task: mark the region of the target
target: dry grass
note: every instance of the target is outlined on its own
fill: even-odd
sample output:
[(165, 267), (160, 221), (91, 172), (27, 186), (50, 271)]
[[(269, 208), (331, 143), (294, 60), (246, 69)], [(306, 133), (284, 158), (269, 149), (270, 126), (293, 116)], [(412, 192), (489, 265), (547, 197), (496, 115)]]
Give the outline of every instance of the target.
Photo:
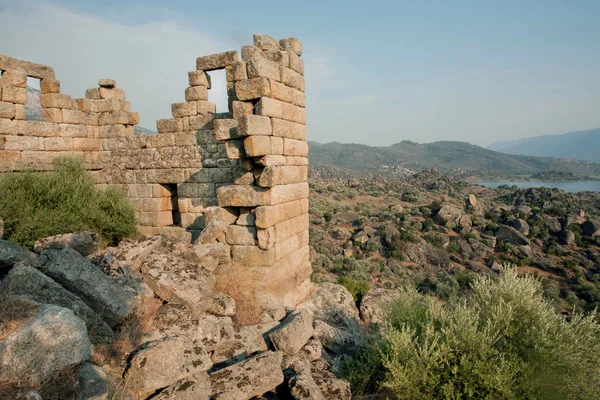
[(9, 297), (10, 289), (7, 292), (0, 294), (0, 340), (19, 329), (22, 324), (36, 313), (39, 305), (31, 302)]

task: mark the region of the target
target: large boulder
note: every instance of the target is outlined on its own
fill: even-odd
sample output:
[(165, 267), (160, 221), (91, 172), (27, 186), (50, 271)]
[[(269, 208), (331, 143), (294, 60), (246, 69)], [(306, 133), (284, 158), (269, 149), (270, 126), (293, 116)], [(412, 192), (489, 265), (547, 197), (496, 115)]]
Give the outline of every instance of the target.
[(528, 223), (524, 220), (520, 218), (518, 218), (511, 221), (512, 228), (513, 227), (526, 236), (528, 235), (530, 231), (530, 227)]
[(257, 396), (261, 395), (283, 383), (284, 377), (281, 368), (283, 356), (283, 352), (265, 352), (223, 369), (214, 372), (209, 375), (211, 383), (212, 395), (212, 400), (247, 400)]
[(292, 398), (295, 400), (327, 400), (314, 380), (309, 370), (303, 370), (289, 380), (288, 384)]
[(407, 242), (404, 248), (404, 252), (407, 256), (409, 260), (415, 263), (423, 265), (448, 266), (451, 262), (449, 256), (445, 250), (438, 248), (423, 240), (419, 240), (418, 242)]
[(90, 359), (92, 348), (84, 322), (68, 309), (53, 305), (41, 305), (28, 301), (17, 299), (11, 299), (3, 305), (1, 312), (3, 323), (5, 327), (0, 340), (0, 382), (16, 379), (23, 380), (29, 380), (32, 385), (38, 384), (57, 372)]
[(582, 229), (584, 234), (591, 237), (595, 237), (600, 236), (600, 221), (596, 220), (587, 220), (589, 221), (585, 221), (582, 225)]
[(519, 245), (530, 245), (530, 241), (527, 237), (517, 230), (511, 227), (504, 225), (500, 225), (496, 233), (496, 237), (498, 240), (513, 243)]
[(12, 268), (16, 263), (20, 262), (31, 266), (40, 267), (42, 260), (35, 253), (23, 248), (16, 244), (7, 240), (0, 240), (0, 270)]
[(154, 400), (200, 400), (209, 399), (211, 395), (211, 388), (209, 376), (204, 372), (195, 374), (193, 378), (187, 378), (179, 381), (163, 390), (157, 395), (151, 398)]
[(459, 209), (455, 207), (449, 205), (445, 205), (440, 208), (435, 217), (435, 218), (439, 223), (443, 224), (452, 223), (458, 225), (460, 220), (464, 213)]
[(98, 250), (98, 236), (95, 232), (83, 231), (81, 232), (57, 235), (41, 239), (35, 242), (34, 247), (35, 252), (39, 253), (47, 249), (55, 249), (60, 250), (68, 246), (84, 256), (90, 255)]
[(76, 316), (82, 319), (86, 324), (90, 338), (93, 343), (101, 343), (112, 342), (114, 335), (110, 327), (104, 322), (100, 316), (78, 297), (65, 289), (53, 280), (36, 269), (20, 263), (16, 265), (0, 283), (0, 295), (19, 296), (38, 303), (55, 305), (67, 308), (74, 312)]
[(297, 353), (307, 342), (313, 336), (313, 316), (306, 310), (300, 310), (290, 315), (280, 326), (275, 328), (269, 333), (269, 337), (276, 350), (282, 351), (287, 355), (292, 355)]
[(360, 306), (360, 314), (363, 322), (369, 324), (369, 323), (376, 324), (383, 322), (383, 318), (385, 317), (385, 312), (389, 307), (389, 305), (398, 297), (398, 291), (390, 289), (380, 288), (371, 288), (363, 297)]
[(49, 276), (65, 288), (79, 297), (92, 309), (96, 312), (112, 327), (117, 325), (133, 311), (134, 299), (131, 291), (111, 279), (88, 260), (69, 247), (59, 250), (45, 250), (41, 253), (49, 259), (41, 268), (42, 272)]
[(125, 385), (130, 394), (136, 399), (145, 399), (156, 391), (167, 387), (182, 379), (207, 370), (213, 365), (209, 355), (201, 344), (190, 341), (183, 337), (171, 337), (144, 344), (141, 349), (137, 351), (130, 361), (129, 366), (124, 376)]
[(559, 237), (562, 244), (567, 245), (571, 245), (576, 242), (574, 241), (576, 240), (576, 236), (573, 231), (568, 230), (564, 230), (560, 233)]

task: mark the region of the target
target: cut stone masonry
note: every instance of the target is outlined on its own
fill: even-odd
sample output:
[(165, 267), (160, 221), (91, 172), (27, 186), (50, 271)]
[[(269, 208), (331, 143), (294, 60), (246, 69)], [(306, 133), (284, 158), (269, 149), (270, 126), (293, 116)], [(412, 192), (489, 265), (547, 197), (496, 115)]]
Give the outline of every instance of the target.
[[(110, 79), (100, 79), (96, 88), (88, 89), (81, 100), (60, 93), (60, 85), (52, 68), (0, 55), (0, 172), (28, 169), (49, 170), (56, 155), (80, 156), (99, 184), (118, 186), (134, 204), (141, 234), (178, 234), (186, 230), (203, 243), (218, 241), (230, 248), (231, 269), (222, 275), (244, 282), (280, 305), (294, 306), (309, 294), (311, 269), (308, 242), (308, 148), (306, 140), (306, 96), (301, 42), (294, 38), (277, 40), (267, 35), (255, 34), (253, 45), (243, 46), (240, 59), (236, 50), (197, 58), (195, 71), (189, 73), (189, 86), (185, 91), (185, 102), (171, 104), (172, 118), (157, 120), (157, 135), (134, 135), (134, 125), (139, 123), (138, 114), (132, 111), (123, 91)], [(216, 113), (216, 105), (207, 100), (211, 82), (208, 71), (226, 70), (229, 113)], [(27, 100), (27, 77), (40, 78), (42, 121), (26, 121), (24, 109)]]

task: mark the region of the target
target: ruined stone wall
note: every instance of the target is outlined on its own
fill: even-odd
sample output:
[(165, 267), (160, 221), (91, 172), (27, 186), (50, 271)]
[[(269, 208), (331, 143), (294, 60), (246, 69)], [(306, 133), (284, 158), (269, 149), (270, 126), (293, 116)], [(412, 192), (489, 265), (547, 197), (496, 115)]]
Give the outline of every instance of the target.
[[(189, 73), (189, 86), (185, 91), (185, 102), (172, 104), (172, 118), (157, 121), (158, 135), (134, 135), (134, 127), (139, 121), (137, 113), (132, 113), (124, 93), (112, 80), (100, 79), (98, 88), (86, 90), (85, 98), (75, 99), (60, 93), (60, 84), (51, 68), (10, 58), (0, 55), (0, 172), (30, 168), (42, 170), (51, 168), (51, 160), (58, 155), (76, 155), (82, 157), (100, 185), (119, 186), (133, 201), (142, 234), (192, 232), (203, 243), (217, 242), (225, 247), (233, 268), (223, 272), (222, 277), (255, 289), (277, 303), (292, 306), (307, 295), (310, 287), (310, 272), (308, 237), (308, 162), (307, 158), (304, 65), (301, 58), (302, 44), (295, 38), (278, 40), (266, 35), (254, 35), (254, 44), (242, 47), (241, 61), (236, 50), (197, 58), (195, 71)], [(216, 105), (207, 101), (211, 83), (208, 71), (226, 69), (229, 113), (216, 113)], [(44, 121), (25, 121), (24, 105), (27, 101), (27, 76), (40, 79), (42, 113)]]

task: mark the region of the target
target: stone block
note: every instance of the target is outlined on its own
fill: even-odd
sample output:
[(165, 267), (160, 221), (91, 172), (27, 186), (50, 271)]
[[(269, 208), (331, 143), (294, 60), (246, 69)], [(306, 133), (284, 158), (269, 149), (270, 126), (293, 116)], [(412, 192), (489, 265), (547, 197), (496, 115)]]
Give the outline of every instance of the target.
[(100, 139), (88, 138), (73, 138), (73, 151), (100, 151)]
[[(174, 145), (178, 147), (183, 146), (195, 146), (198, 144), (197, 141), (197, 136), (195, 131), (190, 131), (186, 132), (178, 133), (174, 134)], [(160, 136), (162, 135), (157, 135)]]
[(268, 35), (264, 34), (253, 34), (253, 45), (258, 48), (264, 51), (275, 50), (280, 50), (280, 45), (278, 40)]
[(292, 104), (286, 103), (281, 103), (282, 107), (282, 119), (302, 124), (306, 124), (306, 108), (296, 106)]
[(175, 132), (179, 132), (183, 131), (183, 124), (181, 118), (174, 118), (170, 119), (161, 119), (157, 120), (157, 130), (159, 133)]
[(65, 109), (62, 112), (62, 119), (63, 123), (71, 124), (88, 125), (99, 125), (99, 118), (98, 114), (89, 113), (77, 110)]
[(48, 137), (43, 139), (44, 143), (44, 149), (50, 151), (73, 151), (73, 138), (52, 137)]
[(307, 166), (309, 165), (308, 159), (307, 157), (295, 156), (285, 156), (285, 165)]
[(114, 88), (100, 87), (99, 90), (99, 94), (101, 99), (111, 99), (124, 100), (125, 98), (125, 93), (123, 89), (118, 88)]
[(69, 95), (64, 94), (50, 93), (45, 94), (40, 94), (40, 103), (43, 108), (52, 108), (73, 109), (77, 108), (74, 101)]
[(237, 51), (230, 51), (196, 58), (196, 70), (209, 71), (223, 69), (237, 61), (238, 61), (238, 55)]
[(265, 189), (256, 186), (234, 185), (225, 185), (227, 186), (222, 186), (217, 189), (217, 196), (219, 205), (223, 207), (253, 207), (268, 204), (269, 194)]
[(43, 141), (40, 145), (40, 140), (44, 140), (37, 137), (27, 136), (6, 136), (4, 139), (4, 150), (17, 150), (21, 151), (26, 150), (35, 151), (44, 150)]
[(308, 157), (308, 143), (302, 140), (299, 140), (284, 138), (284, 145), (283, 154), (286, 156), (295, 156)]
[(87, 89), (85, 93), (85, 98), (88, 99), (101, 99), (99, 88), (89, 88), (91, 89)]
[(172, 114), (174, 118), (177, 118), (189, 116), (193, 116), (197, 115), (197, 106), (196, 102), (184, 102), (182, 103), (175, 103), (171, 105)]
[(242, 81), (235, 82), (235, 94), (239, 100), (248, 100), (257, 99), (263, 97), (268, 97), (270, 94), (270, 86), (269, 82), (267, 78), (255, 78)]
[[(99, 137), (102, 138), (131, 137), (134, 136), (134, 126), (116, 125), (110, 125), (106, 126), (99, 126)], [(157, 123), (158, 126), (158, 120)]]
[(245, 156), (244, 148), (244, 144), (243, 140), (228, 140), (225, 144), (226, 148), (227, 158), (232, 159), (237, 159), (241, 158)]
[(298, 56), (302, 56), (302, 45), (301, 41), (296, 38), (292, 37), (288, 38), (282, 39), (279, 42), (279, 43), (281, 50), (287, 51), (291, 51), (292, 52)]
[(45, 122), (39, 121), (29, 121), (18, 121), (18, 134), (32, 136), (47, 137), (56, 136), (59, 131), (59, 125), (52, 123)]
[(290, 63), (289, 68), (304, 76), (304, 61), (298, 56), (294, 53), (292, 52), (288, 52)]
[(27, 75), (25, 72), (16, 70), (6, 70), (2, 72), (1, 86), (13, 86), (21, 88), (27, 88)]
[(8, 86), (4, 85), (2, 89), (2, 101), (17, 104), (27, 104), (27, 89), (25, 88), (14, 86)]
[(111, 89), (116, 87), (116, 81), (112, 79), (104, 78), (98, 80), (98, 86), (102, 88), (106, 88)]
[(268, 116), (268, 117), (279, 118), (281, 119), (283, 116), (283, 105), (286, 104), (278, 100), (268, 97), (261, 97), (258, 103), (256, 104), (255, 111), (257, 115)]
[(299, 183), (276, 186), (270, 189), (270, 204), (273, 205), (291, 202), (295, 200), (307, 199), (309, 194), (309, 190), (308, 181)]
[(291, 88), (284, 84), (273, 80), (269, 80), (271, 92), (270, 97), (288, 103), (292, 103), (293, 99), (293, 95), (292, 93), (295, 89)]
[(283, 154), (284, 148), (284, 139), (279, 137), (271, 137), (271, 154)]
[(21, 159), (21, 151), (7, 150), (1, 150), (0, 148), (0, 167), (2, 166), (11, 165), (11, 164), (19, 162)]
[(257, 181), (260, 187), (272, 187), (277, 185), (297, 183), (307, 181), (308, 166), (266, 166), (263, 170)]
[(285, 51), (266, 51), (262, 53), (262, 57), (275, 63), (281, 66), (289, 67), (289, 56), (287, 52)]
[(50, 67), (43, 65), (21, 60), (3, 55), (0, 55), (0, 70), (4, 71), (15, 70), (24, 72), (28, 76), (39, 79), (44, 79), (49, 78), (54, 79), (55, 75), (54, 70)]
[(305, 141), (306, 139), (306, 125), (276, 118), (271, 118), (273, 136)]
[(245, 226), (255, 226), (255, 219), (254, 215), (248, 212), (243, 212), (245, 213), (240, 213), (239, 217), (236, 219), (235, 223), (236, 225)]
[(142, 207), (142, 211), (145, 212), (171, 211), (173, 208), (173, 206), (171, 198), (161, 197), (163, 198), (145, 198), (141, 199)]
[(130, 102), (122, 100), (116, 99), (78, 99), (76, 100), (81, 103), (79, 108), (83, 111), (90, 111), (95, 113), (99, 113), (115, 111), (131, 111)]
[[(158, 186), (160, 187), (160, 185), (142, 184), (132, 184), (127, 186), (127, 191), (128, 197), (133, 198), (153, 198), (153, 187)], [(169, 197), (167, 196), (155, 196), (158, 197)], [(170, 194), (167, 189), (168, 194)]]
[(305, 213), (297, 216), (293, 218), (283, 220), (274, 225), (273, 226), (275, 233), (275, 238), (278, 243), (300, 233), (304, 231), (308, 232), (309, 226), (309, 213)]
[(237, 61), (226, 68), (226, 82), (232, 82), (239, 81), (248, 79), (247, 67), (245, 61)]
[(266, 136), (271, 135), (272, 131), (272, 127), (270, 118), (265, 116), (255, 115), (251, 115), (247, 114), (245, 115), (241, 115), (238, 119), (239, 123), (237, 132), (239, 136), (248, 136), (257, 135)]
[(26, 118), (26, 106), (21, 104), (15, 104), (15, 115), (14, 119), (19, 120), (25, 120)]
[(281, 82), (291, 87), (304, 92), (305, 90), (305, 83), (304, 76), (290, 68), (285, 67), (281, 67)]
[(226, 242), (230, 245), (253, 246), (255, 245), (257, 232), (255, 227), (234, 225), (228, 225), (226, 232)]
[(285, 239), (279, 240), (276, 235), (275, 237), (276, 242), (275, 246), (276, 258), (277, 261), (286, 257), (309, 244), (309, 232), (307, 227), (297, 233)]
[(250, 79), (258, 78), (262, 77), (279, 81), (281, 80), (281, 75), (280, 66), (276, 63), (266, 59), (262, 57), (256, 57), (247, 61), (247, 74)]
[[(135, 125), (139, 124), (139, 116), (137, 112), (116, 111), (109, 112), (100, 114), (99, 119), (99, 125)], [(64, 117), (64, 111), (63, 113), (63, 119)]]
[(273, 154), (277, 154), (272, 151), (271, 140), (271, 136), (249, 136), (244, 139), (244, 148), (247, 156), (251, 157), (255, 157)]
[(42, 117), (45, 122), (60, 123), (64, 122), (63, 121), (62, 116), (62, 111), (61, 109), (51, 108), (45, 108), (47, 109), (42, 109)]
[(0, 118), (4, 118), (11, 119), (15, 118), (16, 112), (16, 108), (14, 103), (4, 102), (5, 101), (0, 101)]
[(201, 71), (195, 70), (197, 71), (192, 71), (188, 73), (189, 84), (191, 87), (198, 86), (204, 86), (210, 89), (211, 87), (211, 78), (209, 74), (204, 71), (200, 70)]
[(60, 82), (59, 80), (51, 79), (43, 79), (41, 80), (40, 81), (40, 91), (42, 94), (51, 93), (60, 93)]
[(265, 229), (257, 229), (257, 235), (258, 245), (260, 249), (267, 250), (273, 248), (275, 245), (275, 232), (273, 227)]
[(242, 52), (242, 60), (246, 61), (254, 57), (260, 56), (263, 54), (262, 50), (255, 46), (251, 45), (244, 45), (241, 50)]
[(208, 130), (213, 129), (214, 115), (212, 114), (203, 114), (195, 116), (189, 117), (187, 129), (183, 130)]
[(180, 198), (198, 198), (199, 196), (199, 185), (198, 183), (194, 183), (184, 182), (186, 183), (181, 183), (177, 185), (177, 193)]
[(187, 102), (198, 101), (208, 101), (208, 88), (204, 86), (194, 86), (186, 88), (185, 93), (185, 99)]
[(196, 106), (197, 114), (216, 114), (216, 104), (208, 101), (199, 100), (201, 101), (196, 101)]
[(254, 107), (252, 103), (248, 102), (233, 100), (231, 103), (231, 110), (234, 119), (238, 119), (241, 115), (245, 115), (252, 114), (253, 112)]
[(0, 119), (0, 134), (12, 135), (16, 135), (18, 132), (18, 122), (13, 120), (4, 119)]
[(256, 246), (236, 246), (232, 246), (232, 261), (236, 264), (250, 267), (261, 266), (270, 266), (276, 261), (274, 249), (264, 250)]
[(190, 182), (207, 183), (227, 183), (229, 184), (234, 181), (240, 176), (247, 172), (239, 168), (208, 168), (195, 171), (186, 179)]
[(257, 227), (265, 229), (273, 226), (281, 221), (291, 219), (303, 214), (308, 213), (308, 199), (303, 199), (272, 206), (260, 206), (255, 209), (255, 223)]
[(169, 226), (173, 224), (172, 211), (161, 211), (159, 212), (141, 212), (139, 218), (139, 222), (141, 225), (156, 226)]
[(237, 131), (238, 121), (234, 119), (219, 119), (214, 121), (214, 127), (216, 139), (220, 141), (234, 139), (239, 137)]
[(258, 165), (267, 167), (268, 166), (273, 166), (286, 165), (286, 157), (285, 157), (281, 155), (268, 155), (260, 157), (259, 157), (254, 160), (254, 162)]

